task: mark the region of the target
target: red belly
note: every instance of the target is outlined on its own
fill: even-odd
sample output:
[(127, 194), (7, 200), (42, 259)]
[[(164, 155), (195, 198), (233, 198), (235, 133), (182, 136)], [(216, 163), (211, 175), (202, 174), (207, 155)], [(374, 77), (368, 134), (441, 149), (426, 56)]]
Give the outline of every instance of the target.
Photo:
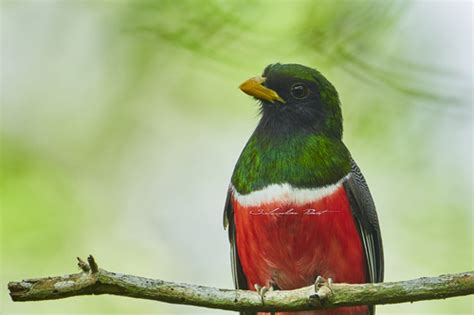
[[(254, 206), (241, 206), (237, 200), (233, 200), (236, 230), (236, 240), (240, 261), (250, 289), (254, 289), (254, 284), (269, 286), (273, 283), (281, 289), (293, 289), (313, 284), (318, 275), (332, 278), (334, 282), (363, 283), (368, 281), (366, 262), (362, 244), (351, 211), (348, 199), (342, 184), (335, 192), (314, 202), (298, 205), (281, 200)], [(332, 310), (307, 313), (308, 314), (367, 314), (367, 306), (362, 307), (340, 308)], [(305, 313), (296, 313), (300, 315)]]

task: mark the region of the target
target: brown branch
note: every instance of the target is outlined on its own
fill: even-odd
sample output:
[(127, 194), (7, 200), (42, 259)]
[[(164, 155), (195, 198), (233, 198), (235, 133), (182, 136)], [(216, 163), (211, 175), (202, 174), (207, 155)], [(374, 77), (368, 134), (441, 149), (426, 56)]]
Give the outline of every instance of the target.
[(236, 311), (296, 311), (331, 308), (342, 306), (371, 305), (411, 302), (423, 300), (440, 299), (458, 296), (474, 294), (474, 271), (435, 277), (427, 277), (406, 281), (370, 284), (332, 284), (331, 289), (325, 284), (316, 286), (310, 286), (294, 290), (269, 291), (265, 295), (263, 304), (259, 295), (253, 291), (221, 289), (210, 287), (157, 280), (111, 272), (99, 268), (91, 255), (87, 263), (79, 259), (79, 265), (83, 272), (69, 275), (26, 280), (8, 283), (11, 298), (15, 301), (33, 301), (57, 299), (74, 296), (96, 294), (109, 294), (181, 304)]

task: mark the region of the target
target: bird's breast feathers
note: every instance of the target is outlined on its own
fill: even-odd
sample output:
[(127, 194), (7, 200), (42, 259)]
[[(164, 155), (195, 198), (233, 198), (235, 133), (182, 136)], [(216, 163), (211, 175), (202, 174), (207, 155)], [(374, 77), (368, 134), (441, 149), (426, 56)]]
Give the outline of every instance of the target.
[(364, 251), (352, 216), (350, 204), (343, 184), (348, 178), (349, 174), (333, 184), (316, 188), (297, 188), (287, 184), (271, 184), (262, 189), (243, 195), (234, 190), (232, 192), (232, 200), (236, 232), (236, 240), (241, 263), (250, 288), (256, 283), (263, 285), (274, 283), (281, 289), (292, 289), (311, 284), (317, 274), (333, 278), (337, 281), (353, 283), (362, 282), (366, 280)]

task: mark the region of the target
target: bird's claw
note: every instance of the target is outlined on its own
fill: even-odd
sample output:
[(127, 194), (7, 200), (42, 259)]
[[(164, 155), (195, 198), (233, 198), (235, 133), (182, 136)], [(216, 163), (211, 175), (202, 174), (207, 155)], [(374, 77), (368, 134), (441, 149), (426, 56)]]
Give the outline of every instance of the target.
[(323, 300), (324, 300), (333, 293), (332, 286), (333, 282), (332, 278), (328, 278), (327, 280), (321, 276), (318, 276), (315, 281), (314, 287), (315, 289), (315, 294), (310, 297), (311, 300), (315, 302), (320, 305)]
[(265, 305), (264, 301), (264, 297), (265, 293), (273, 291), (273, 287), (272, 286), (268, 287), (266, 286), (262, 286), (258, 284), (255, 284), (254, 286), (261, 299), (263, 305), (264, 303)]
[(317, 276), (316, 280), (315, 281), (315, 290), (316, 292), (321, 288), (325, 286), (326, 287), (332, 292), (332, 286), (333, 282), (332, 278), (329, 278), (325, 279), (325, 278), (321, 276)]

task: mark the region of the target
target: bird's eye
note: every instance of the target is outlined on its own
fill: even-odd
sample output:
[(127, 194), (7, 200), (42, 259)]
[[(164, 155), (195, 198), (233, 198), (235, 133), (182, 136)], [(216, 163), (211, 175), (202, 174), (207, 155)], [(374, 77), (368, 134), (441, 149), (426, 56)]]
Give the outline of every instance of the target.
[(291, 93), (294, 98), (298, 99), (302, 99), (306, 97), (308, 95), (309, 91), (307, 87), (302, 83), (296, 83), (292, 85), (291, 89)]

